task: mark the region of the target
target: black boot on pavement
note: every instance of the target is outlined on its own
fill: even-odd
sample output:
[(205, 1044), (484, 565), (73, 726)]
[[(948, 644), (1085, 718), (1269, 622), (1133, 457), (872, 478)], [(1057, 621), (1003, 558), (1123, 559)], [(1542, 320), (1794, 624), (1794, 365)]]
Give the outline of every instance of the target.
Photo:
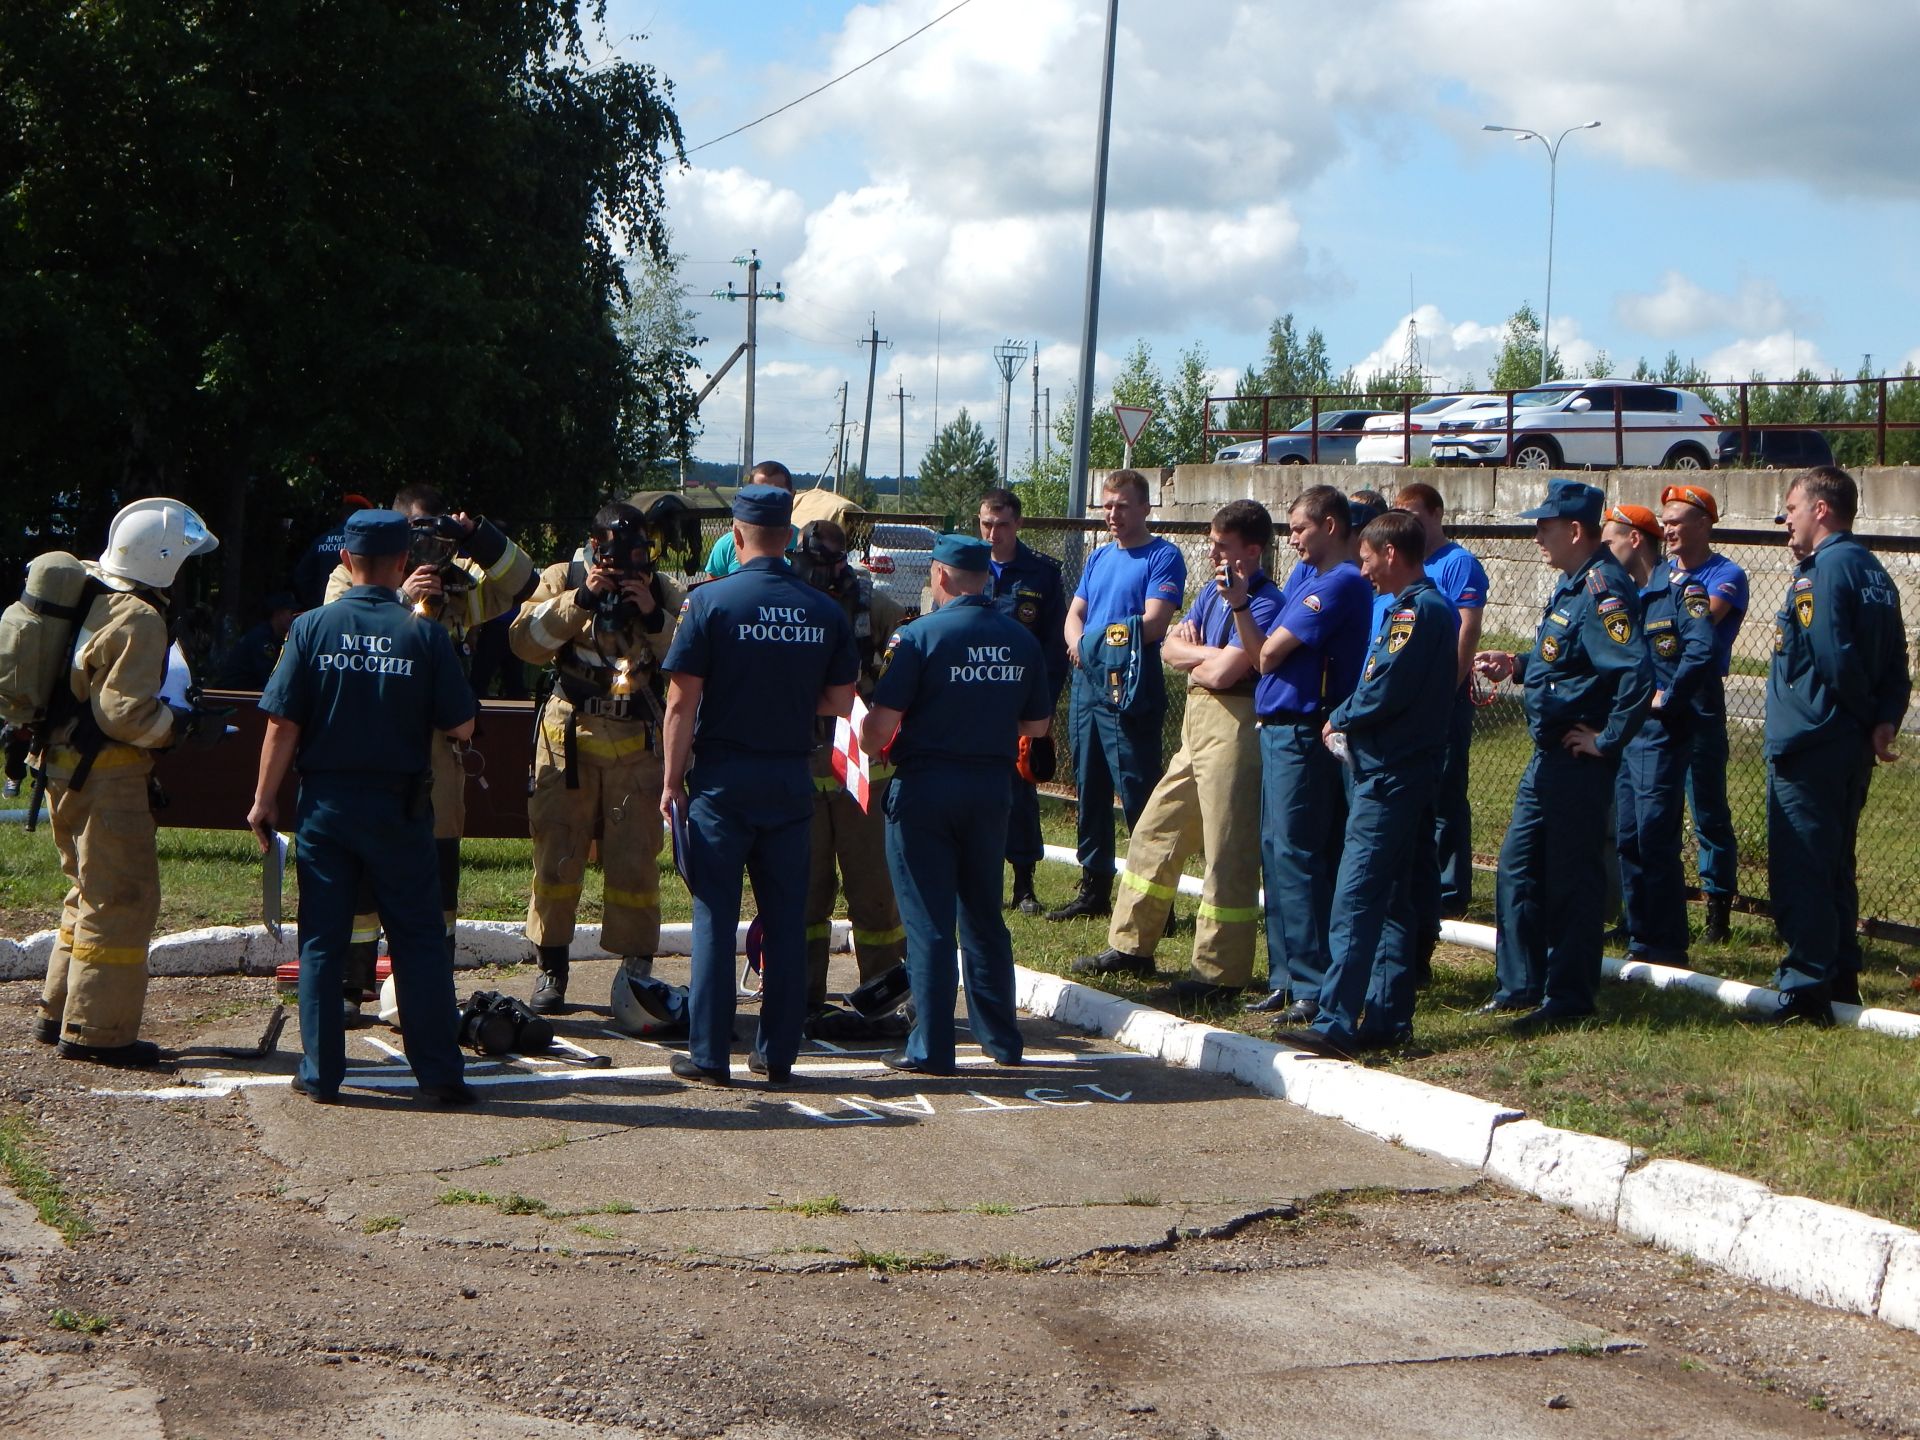
[(540, 946), (538, 961), (541, 973), (534, 989), (529, 1007), (538, 1014), (562, 1013), (567, 1008), (565, 999), (569, 973), (569, 946)]

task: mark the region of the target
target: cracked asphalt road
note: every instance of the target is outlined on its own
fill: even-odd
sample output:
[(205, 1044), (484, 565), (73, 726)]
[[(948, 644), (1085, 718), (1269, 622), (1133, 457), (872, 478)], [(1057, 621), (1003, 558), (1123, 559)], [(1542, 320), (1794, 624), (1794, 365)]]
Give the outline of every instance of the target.
[[(689, 1089), (666, 1077), (664, 1051), (612, 1034), (591, 1010), (567, 1019), (568, 1039), (612, 1058), (608, 1069), (514, 1061), (477, 1071), (486, 1103), (454, 1114), (415, 1101), (382, 1031), (355, 1032), (355, 1103), (317, 1108), (286, 1089), (296, 1039), (260, 1066), (193, 1067), (172, 1083), (62, 1063), (26, 1039), (32, 986), (0, 985), (0, 1087), (39, 1126), (43, 1154), (94, 1228), (68, 1248), (18, 1206), (0, 1207), (0, 1432), (39, 1436), (523, 1437), (1162, 1436), (1770, 1436), (1913, 1432), (1920, 1423), (1920, 1338), (1767, 1294), (1221, 1080), (1167, 1069), (1038, 1020), (1026, 1021), (1031, 1068), (972, 1066), (951, 1082), (898, 1076), (847, 1050), (807, 1056), (801, 1086)], [(150, 1032), (167, 1045), (224, 1044), (259, 1033), (260, 980), (156, 980)], [(526, 991), (532, 977), (477, 975), (461, 985)], [(50, 1325), (54, 1311), (105, 1323), (98, 1336)], [(585, 964), (578, 994), (599, 994), (607, 979)]]

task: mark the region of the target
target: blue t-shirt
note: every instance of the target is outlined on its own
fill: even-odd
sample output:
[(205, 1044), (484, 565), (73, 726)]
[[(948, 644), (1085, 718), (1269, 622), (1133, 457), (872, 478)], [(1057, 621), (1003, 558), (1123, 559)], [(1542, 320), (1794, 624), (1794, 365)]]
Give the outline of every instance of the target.
[(696, 760), (734, 753), (808, 757), (816, 744), (815, 714), (822, 689), (855, 682), (860, 667), (851, 627), (841, 603), (800, 579), (784, 559), (762, 558), (752, 559), (727, 577), (698, 586), (688, 593), (662, 671), (700, 677), (705, 681), (696, 720), (693, 747)]
[(296, 618), (260, 701), (261, 710), (301, 726), (295, 763), (304, 776), (340, 773), (401, 778), (429, 770), (432, 732), (453, 729), (474, 716), (475, 702), (450, 638), (443, 626), (415, 615), (390, 588), (363, 585), (351, 588), (340, 599)]
[(1019, 722), (1051, 717), (1053, 701), (1039, 642), (983, 594), (958, 598), (899, 632), (872, 698), (872, 705), (904, 712), (891, 752), (898, 773), (905, 776), (939, 763), (1008, 767), (1017, 757)]
[(1488, 578), (1480, 560), (1455, 542), (1449, 540), (1427, 557), (1424, 566), (1425, 571), (1443, 597), (1459, 609), (1477, 609), (1486, 607), (1488, 591)]
[(1114, 544), (1102, 545), (1089, 555), (1074, 595), (1086, 602), (1085, 628), (1091, 632), (1108, 624), (1144, 614), (1146, 602), (1154, 600), (1166, 601), (1177, 609), (1183, 600), (1186, 575), (1185, 560), (1177, 546), (1156, 536), (1144, 544), (1130, 549)]
[(1692, 572), (1685, 572), (1676, 560), (1669, 560), (1669, 567), (1676, 575), (1686, 573), (1705, 588), (1710, 600), (1726, 601), (1731, 607), (1724, 618), (1714, 623), (1715, 654), (1720, 674), (1724, 677), (1729, 673), (1733, 644), (1742, 626), (1749, 603), (1749, 581), (1744, 569), (1724, 555), (1710, 551), (1704, 562)]
[[(1218, 648), (1240, 648), (1237, 626), (1217, 584), (1210, 582), (1203, 585), (1183, 619), (1193, 624), (1199, 632), (1201, 643)], [(1282, 589), (1261, 570), (1249, 580), (1247, 601), (1253, 623), (1263, 635), (1270, 631), (1283, 606)]]
[(1370, 637), (1374, 594), (1371, 585), (1349, 561), (1342, 561), (1323, 572), (1302, 561), (1292, 571), (1283, 608), (1272, 628), (1284, 627), (1302, 642), (1272, 672), (1261, 677), (1256, 688), (1257, 714), (1324, 715), (1351, 695), (1359, 678)]

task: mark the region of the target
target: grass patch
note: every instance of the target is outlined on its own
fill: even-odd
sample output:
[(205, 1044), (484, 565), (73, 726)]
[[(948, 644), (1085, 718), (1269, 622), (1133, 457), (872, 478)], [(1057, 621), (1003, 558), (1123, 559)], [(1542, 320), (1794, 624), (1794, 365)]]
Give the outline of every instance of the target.
[(982, 1268), (999, 1272), (1028, 1274), (1040, 1272), (1046, 1268), (1045, 1263), (1036, 1258), (1011, 1252), (987, 1256), (982, 1262)]
[(71, 1332), (95, 1336), (103, 1333), (111, 1326), (110, 1318), (89, 1312), (62, 1307), (49, 1312), (48, 1322), (50, 1327)]
[(871, 1251), (862, 1247), (854, 1250), (849, 1257), (854, 1264), (883, 1273), (897, 1273), (918, 1270), (942, 1268), (949, 1263), (949, 1257), (938, 1252)]
[(501, 1195), (459, 1188), (452, 1188), (440, 1193), (435, 1202), (441, 1205), (470, 1205), (491, 1207), (504, 1215), (549, 1215), (553, 1213), (548, 1202), (516, 1193)]
[(631, 1202), (617, 1200), (604, 1203), (588, 1213), (593, 1213), (611, 1215), (621, 1215), (638, 1213), (638, 1207)]
[(362, 1223), (361, 1228), (364, 1233), (369, 1235), (392, 1232), (403, 1228), (404, 1222), (402, 1217), (390, 1215), (367, 1217)]
[(977, 1202), (965, 1208), (971, 1213), (980, 1215), (1005, 1217), (1014, 1215), (1016, 1211), (1012, 1205), (996, 1202)]
[(777, 1212), (798, 1214), (809, 1218), (843, 1215), (848, 1214), (848, 1209), (837, 1195), (830, 1195), (806, 1198), (793, 1202), (781, 1203), (768, 1207)]
[(1160, 1198), (1157, 1194), (1148, 1192), (1131, 1192), (1123, 1196), (1120, 1203), (1124, 1206), (1151, 1208), (1159, 1206), (1161, 1202)]
[(584, 1223), (573, 1226), (576, 1233), (602, 1241), (615, 1241), (619, 1239), (618, 1233), (607, 1227)]
[(436, 1199), (436, 1204), (448, 1206), (471, 1205), (491, 1206), (497, 1203), (497, 1197), (489, 1193), (474, 1191), (462, 1188), (454, 1188), (442, 1192)]
[(17, 1112), (0, 1117), (0, 1170), (4, 1171), (10, 1189), (34, 1208), (41, 1222), (59, 1232), (69, 1245), (92, 1232), (91, 1224), (38, 1155), (45, 1136), (26, 1115)]

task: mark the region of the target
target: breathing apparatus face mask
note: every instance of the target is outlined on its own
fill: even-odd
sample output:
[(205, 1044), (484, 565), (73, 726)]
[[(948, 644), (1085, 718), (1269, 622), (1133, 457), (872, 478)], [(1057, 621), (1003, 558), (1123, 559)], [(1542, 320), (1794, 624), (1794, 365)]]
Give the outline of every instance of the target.
[(810, 524), (803, 529), (798, 545), (793, 553), (791, 562), (797, 574), (809, 584), (829, 593), (836, 591), (845, 580), (847, 552), (828, 543), (818, 532), (814, 525)]
[(654, 569), (654, 541), (643, 522), (624, 521), (618, 525), (596, 529), (589, 535), (588, 554), (593, 565), (607, 568), (624, 579), (645, 577)]
[(427, 566), (442, 570), (453, 560), (465, 533), (457, 521), (445, 516), (416, 516), (409, 521), (410, 535), (408, 558), (409, 570)]

